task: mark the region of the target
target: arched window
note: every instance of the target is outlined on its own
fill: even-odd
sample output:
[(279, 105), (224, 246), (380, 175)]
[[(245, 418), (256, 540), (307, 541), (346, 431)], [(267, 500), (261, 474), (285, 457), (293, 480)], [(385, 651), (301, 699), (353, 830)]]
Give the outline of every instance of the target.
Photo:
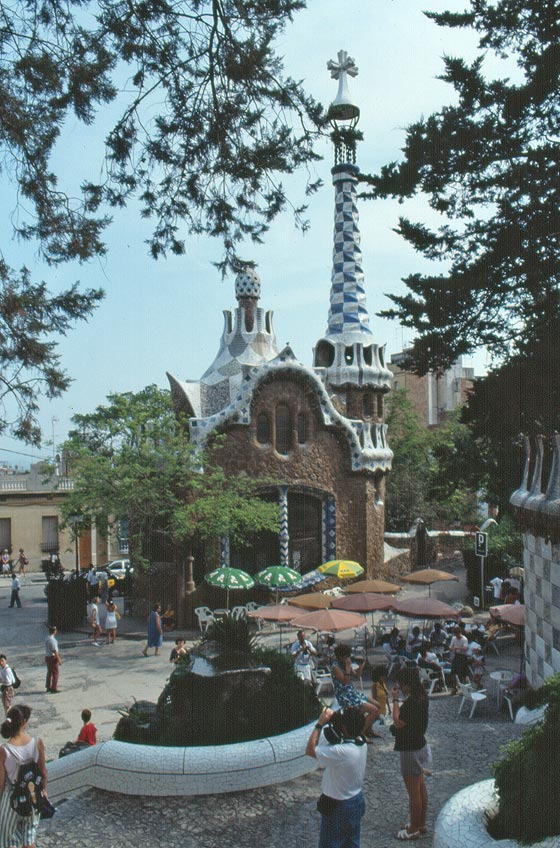
[(377, 397), (377, 416), (380, 418), (384, 417), (383, 416), (383, 405), (384, 407), (383, 399), (383, 395), (379, 394)]
[(300, 412), (297, 417), (297, 435), (299, 444), (305, 444), (307, 441), (307, 418), (304, 412)]
[(256, 432), (257, 441), (261, 444), (266, 444), (270, 443), (270, 423), (269, 416), (265, 413), (260, 413), (257, 417)]
[(285, 403), (277, 404), (276, 411), (276, 449), (279, 454), (288, 454), (291, 446), (291, 419), (289, 407)]
[(366, 391), (363, 396), (363, 414), (364, 418), (372, 418), (374, 408), (373, 395), (371, 392)]

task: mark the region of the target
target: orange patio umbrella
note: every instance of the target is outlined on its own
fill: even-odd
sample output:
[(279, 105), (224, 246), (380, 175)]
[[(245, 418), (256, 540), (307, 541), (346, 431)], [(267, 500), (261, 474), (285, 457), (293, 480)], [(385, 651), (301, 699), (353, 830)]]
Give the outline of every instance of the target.
[(455, 619), (459, 617), (459, 611), (447, 604), (438, 600), (424, 597), (413, 597), (413, 598), (394, 600), (392, 604), (392, 608), (397, 614), (420, 619), (436, 618)]
[(247, 617), (280, 622), (291, 621), (295, 615), (301, 613), (299, 609), (289, 604), (275, 604), (273, 605), (264, 605), (254, 610), (247, 613)]
[(429, 591), (429, 596), (431, 593), (431, 584), (436, 582), (452, 580), (458, 581), (457, 577), (444, 571), (428, 568), (430, 569), (422, 569), (400, 578), (405, 582), (423, 585), (428, 585)]
[(290, 598), (290, 604), (310, 610), (317, 609), (325, 609), (331, 606), (333, 599), (331, 596), (327, 596), (318, 592), (313, 593), (309, 593)]
[(366, 624), (366, 620), (363, 616), (356, 613), (341, 610), (327, 609), (311, 612), (303, 613), (292, 620), (291, 624), (295, 627), (303, 629), (313, 629), (319, 631), (333, 632), (360, 627)]
[(401, 591), (402, 587), (398, 585), (379, 579), (368, 579), (359, 581), (350, 585), (345, 588), (345, 592), (350, 593), (371, 593), (394, 594)]
[(395, 600), (392, 597), (366, 592), (333, 599), (332, 608), (358, 612), (371, 612), (379, 610), (387, 610), (391, 608)]
[(521, 627), (526, 624), (526, 620), (525, 605), (521, 604), (506, 604), (499, 606), (490, 607), (490, 613), (492, 617), (497, 618), (508, 624)]

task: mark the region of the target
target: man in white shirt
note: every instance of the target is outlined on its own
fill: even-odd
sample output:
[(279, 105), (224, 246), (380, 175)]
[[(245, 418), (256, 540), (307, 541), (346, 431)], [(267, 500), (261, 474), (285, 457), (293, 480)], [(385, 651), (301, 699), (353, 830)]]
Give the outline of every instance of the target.
[(366, 768), (367, 748), (362, 732), (365, 724), (365, 718), (359, 707), (349, 707), (335, 713), (326, 707), (321, 714), (307, 742), (306, 754), (316, 759), (324, 769), (321, 787), (322, 794), (318, 807), (321, 817), (319, 848), (359, 848), (361, 823), (365, 810), (365, 803), (362, 791)]
[(503, 581), (500, 577), (496, 576), (491, 580), (489, 582), (493, 589), (494, 603), (498, 605), (501, 601), (501, 593)]
[(13, 609), (14, 605), (18, 608), (21, 608), (22, 604), (19, 595), (21, 584), (19, 579), (13, 571), (12, 576), (11, 595), (9, 607)]
[(4, 654), (0, 654), (0, 681), (1, 697), (6, 716), (12, 706), (14, 694), (13, 685), (15, 681), (15, 678), (11, 668), (8, 664), (6, 656)]
[(47, 667), (46, 686), (46, 692), (54, 694), (59, 692), (58, 686), (59, 670), (59, 665), (62, 664), (58, 649), (58, 642), (56, 638), (57, 632), (56, 626), (49, 626), (49, 635), (45, 642), (45, 662)]
[(310, 641), (305, 639), (305, 632), (301, 630), (297, 632), (297, 639), (292, 645), (290, 651), (295, 660), (295, 670), (297, 675), (306, 682), (311, 682), (312, 678), (311, 671), (312, 671), (311, 656), (317, 656), (317, 652)]

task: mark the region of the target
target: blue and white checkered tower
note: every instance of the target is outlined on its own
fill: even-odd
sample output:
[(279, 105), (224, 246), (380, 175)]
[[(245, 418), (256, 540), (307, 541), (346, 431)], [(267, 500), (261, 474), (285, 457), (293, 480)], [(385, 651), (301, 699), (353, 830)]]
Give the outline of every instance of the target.
[(326, 64), (333, 78), (338, 79), (339, 85), (337, 96), (329, 108), (329, 118), (333, 127), (333, 139), (335, 146), (335, 164), (331, 171), (335, 190), (335, 215), (333, 261), (327, 333), (317, 344), (314, 350), (314, 367), (320, 371), (326, 384), (338, 389), (347, 386), (371, 386), (385, 392), (389, 390), (392, 376), (384, 364), (384, 346), (374, 345), (366, 303), (356, 191), (359, 169), (356, 164), (356, 137), (354, 131), (361, 110), (351, 100), (347, 83), (348, 75), (355, 77), (358, 71), (355, 61), (344, 51), (338, 51), (338, 62), (330, 61)]

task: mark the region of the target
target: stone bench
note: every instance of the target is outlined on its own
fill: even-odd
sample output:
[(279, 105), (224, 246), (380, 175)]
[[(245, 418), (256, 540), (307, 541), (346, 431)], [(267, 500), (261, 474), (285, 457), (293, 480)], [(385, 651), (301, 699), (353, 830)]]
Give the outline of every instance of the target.
[(317, 761), (305, 755), (305, 748), (313, 723), (287, 733), (253, 741), (217, 746), (183, 747), (170, 747), (139, 745), (110, 740), (48, 763), (48, 782), (49, 798), (54, 802), (85, 788), (93, 787), (126, 795), (153, 796), (182, 796), (227, 793), (270, 785), (294, 779), (317, 768)]

